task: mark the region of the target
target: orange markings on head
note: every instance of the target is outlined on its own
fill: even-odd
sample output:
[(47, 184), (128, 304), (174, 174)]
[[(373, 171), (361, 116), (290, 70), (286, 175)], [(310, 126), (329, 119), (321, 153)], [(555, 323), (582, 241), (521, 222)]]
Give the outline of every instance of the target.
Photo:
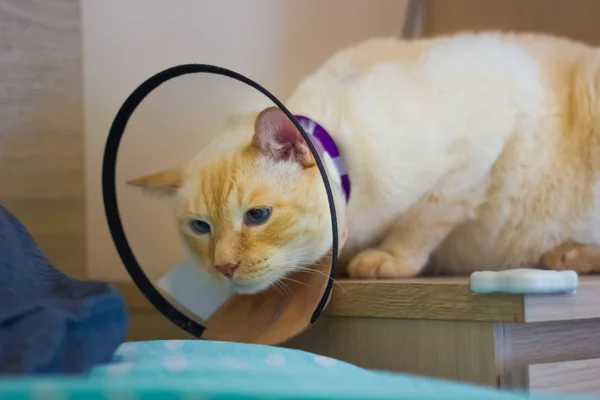
[[(230, 280), (238, 292), (255, 292), (265, 288), (295, 268), (307, 265), (321, 258), (330, 249), (330, 225), (328, 205), (323, 186), (309, 151), (301, 136), (282, 134), (278, 130), (291, 128), (280, 117), (285, 114), (269, 109), (262, 112), (254, 123), (254, 137), (236, 150), (211, 159), (207, 162), (193, 163), (184, 173), (170, 171), (136, 179), (132, 184), (139, 187), (158, 188), (176, 198), (176, 215), (183, 241), (204, 268), (216, 277)], [(246, 224), (245, 216), (248, 209), (267, 206), (271, 211), (270, 217), (265, 223), (255, 226)], [(197, 219), (211, 225), (210, 233), (200, 235), (189, 228), (189, 221)], [(230, 264), (237, 265), (231, 277), (226, 278), (215, 268)], [(259, 120), (267, 116), (268, 120)], [(308, 151), (308, 158), (303, 147)]]

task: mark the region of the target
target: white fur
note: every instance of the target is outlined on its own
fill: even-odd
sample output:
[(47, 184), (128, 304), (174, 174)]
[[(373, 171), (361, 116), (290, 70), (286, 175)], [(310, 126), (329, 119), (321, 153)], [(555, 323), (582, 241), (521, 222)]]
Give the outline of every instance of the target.
[[(344, 254), (346, 261), (360, 251), (379, 244), (396, 221), (424, 202), (424, 197), (433, 194), (450, 202), (464, 201), (467, 206), (466, 215), (457, 216), (458, 223), (434, 249), (432, 261), (438, 271), (464, 273), (485, 269), (514, 268), (534, 263), (542, 253), (567, 240), (577, 239), (586, 242), (598, 242), (600, 238), (600, 213), (597, 207), (584, 210), (577, 204), (578, 171), (573, 172), (572, 187), (564, 186), (570, 179), (561, 177), (552, 188), (553, 174), (561, 174), (561, 166), (555, 164), (561, 132), (561, 73), (555, 65), (572, 63), (574, 69), (592, 50), (579, 44), (543, 36), (489, 34), (469, 34), (407, 42), (390, 39), (371, 40), (338, 53), (302, 82), (286, 104), (292, 112), (307, 115), (326, 127), (336, 140), (347, 163), (353, 191), (347, 211), (349, 230)], [(415, 235), (422, 228), (416, 218)], [(588, 85), (594, 86), (592, 72)]]

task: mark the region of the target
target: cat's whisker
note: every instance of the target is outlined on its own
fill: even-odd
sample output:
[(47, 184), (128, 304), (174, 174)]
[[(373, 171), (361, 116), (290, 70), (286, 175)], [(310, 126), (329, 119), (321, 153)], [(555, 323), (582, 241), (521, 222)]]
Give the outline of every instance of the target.
[(283, 296), (283, 295), (280, 290), (278, 284), (277, 286), (277, 281), (275, 281), (272, 285), (273, 289), (281, 296)]
[(324, 276), (329, 280), (330, 280), (341, 289), (344, 293), (346, 295), (348, 294), (344, 287), (334, 278), (330, 277), (327, 275), (319, 271), (309, 270), (302, 270), (297, 272), (308, 273), (319, 274)]
[(327, 274), (326, 274), (321, 271), (310, 268), (300, 268), (295, 271), (300, 272), (307, 273), (311, 273), (324, 276), (332, 280), (334, 284), (338, 285), (339, 288), (342, 289), (345, 294), (347, 294), (346, 290), (345, 289), (336, 279), (331, 277)]
[(292, 295), (294, 294), (292, 290), (282, 281), (278, 281), (278, 282), (280, 285), (280, 286), (284, 291), (286, 294), (286, 298), (287, 296), (288, 295)]
[[(301, 242), (306, 241), (307, 241), (307, 238), (302, 236), (291, 242), (285, 245), (285, 247), (288, 247), (296, 245)], [(283, 232), (286, 230), (284, 229), (279, 230), (282, 232)], [(278, 233), (280, 233), (279, 231)]]
[(292, 289), (288, 287), (285, 283), (286, 282), (281, 281), (280, 282), (284, 288), (285, 287), (289, 292), (289, 294), (293, 296), (295, 294)]
[(311, 269), (302, 269), (297, 271), (297, 272), (306, 273), (310, 273), (318, 275), (321, 275), (333, 281), (333, 283), (337, 285), (347, 294), (344, 288), (335, 278), (329, 277), (330, 276), (320, 271), (315, 270)]
[(310, 247), (310, 246), (306, 245), (308, 246), (297, 247), (300, 242), (287, 246), (281, 248), (281, 251), (285, 253), (292, 254), (296, 253), (309, 251)]
[[(288, 269), (284, 266), (271, 265), (271, 268), (277, 271), (281, 272), (285, 272), (289, 271), (290, 272), (311, 273), (317, 275), (323, 276), (330, 280), (335, 284), (346, 294), (348, 293), (343, 286), (334, 278), (331, 277), (327, 274), (315, 269), (308, 267), (297, 266), (292, 269)], [(287, 278), (290, 279), (292, 278)]]
[(288, 294), (286, 290), (286, 287), (282, 285), (283, 284), (279, 281), (275, 281), (274, 284), (276, 286), (274, 286), (280, 295), (282, 297), (286, 298)]
[(284, 280), (289, 281), (306, 286), (308, 287), (309, 285), (307, 283), (303, 282), (287, 277), (283, 277), (280, 279)]

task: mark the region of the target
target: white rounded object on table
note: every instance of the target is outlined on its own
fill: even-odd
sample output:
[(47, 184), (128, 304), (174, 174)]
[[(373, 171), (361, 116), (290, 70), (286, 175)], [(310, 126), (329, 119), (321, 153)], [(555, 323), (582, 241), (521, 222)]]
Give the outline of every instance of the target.
[(571, 293), (575, 292), (578, 286), (578, 276), (576, 272), (570, 270), (558, 271), (531, 269), (512, 269), (514, 270), (494, 271), (488, 271), (474, 272), (470, 277), (470, 287), (472, 292), (479, 293), (488, 293), (497, 292), (521, 294), (541, 294), (564, 293)]

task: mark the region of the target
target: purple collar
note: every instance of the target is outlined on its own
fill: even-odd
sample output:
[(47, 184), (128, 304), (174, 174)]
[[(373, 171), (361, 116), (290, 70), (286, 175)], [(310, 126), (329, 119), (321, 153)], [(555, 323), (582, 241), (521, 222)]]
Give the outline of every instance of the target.
[(338, 176), (332, 178), (341, 186), (347, 203), (349, 201), (350, 193), (350, 182), (348, 172), (335, 141), (325, 129), (315, 121), (309, 118), (295, 114), (295, 118), (312, 140), (313, 144), (326, 168), (331, 173), (337, 173)]

